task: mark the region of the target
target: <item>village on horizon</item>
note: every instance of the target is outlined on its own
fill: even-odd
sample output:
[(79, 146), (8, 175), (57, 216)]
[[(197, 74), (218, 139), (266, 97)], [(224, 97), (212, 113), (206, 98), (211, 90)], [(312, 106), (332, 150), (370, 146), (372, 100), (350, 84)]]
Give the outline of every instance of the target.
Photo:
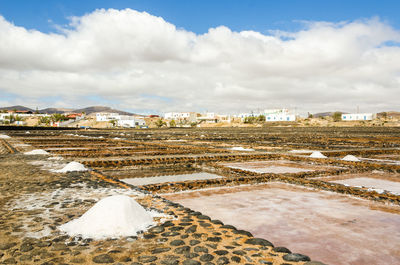
[(333, 123), (339, 126), (354, 126), (359, 125), (386, 126), (395, 126), (399, 125), (400, 119), (400, 112), (360, 113), (361, 112), (349, 113), (339, 111), (318, 113), (313, 114), (309, 113), (305, 118), (295, 112), (297, 111), (284, 108), (280, 109), (267, 109), (236, 114), (232, 115), (209, 112), (202, 113), (196, 112), (167, 112), (162, 115), (144, 115), (131, 113), (101, 106), (90, 107), (76, 110), (66, 109), (49, 108), (40, 110), (35, 110), (22, 106), (0, 107), (0, 125), (35, 126), (65, 127), (88, 128), (150, 128), (173, 127), (230, 127), (263, 126), (263, 124), (275, 124), (305, 126), (332, 126)]

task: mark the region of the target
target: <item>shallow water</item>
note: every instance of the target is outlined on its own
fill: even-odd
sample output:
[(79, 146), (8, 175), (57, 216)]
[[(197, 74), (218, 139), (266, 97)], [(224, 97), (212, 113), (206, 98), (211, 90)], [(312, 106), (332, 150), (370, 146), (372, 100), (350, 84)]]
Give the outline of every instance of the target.
[(165, 197), (181, 204), (194, 210), (200, 211), (214, 219), (219, 219), (224, 222), (249, 231), (256, 237), (261, 237), (271, 241), (276, 246), (287, 246), (291, 251), (308, 255), (314, 260), (318, 260), (330, 264), (350, 264), (354, 265), (369, 264), (400, 264), (400, 206), (386, 206), (369, 201), (351, 198), (347, 196), (328, 192), (314, 191), (290, 185), (272, 183), (265, 185), (214, 189), (199, 191), (178, 193)]
[(161, 183), (170, 182), (178, 182), (192, 180), (200, 180), (213, 179), (222, 178), (221, 176), (204, 172), (199, 172), (201, 173), (184, 174), (176, 175), (169, 175), (153, 177), (137, 178), (129, 178), (121, 179), (123, 182), (134, 185), (139, 185), (137, 186), (144, 185)]
[(259, 161), (251, 162), (229, 163), (223, 163), (222, 165), (232, 168), (244, 170), (257, 173), (276, 173), (274, 174), (291, 173), (309, 172), (323, 169), (333, 168), (334, 167), (323, 166), (319, 166), (301, 163), (298, 163), (286, 160), (279, 160), (275, 161)]
[(398, 182), (373, 178), (360, 177), (358, 178), (352, 178), (340, 180), (335, 180), (330, 182), (338, 183), (350, 186), (359, 187), (364, 187), (369, 188), (378, 192), (388, 191), (389, 192), (396, 195), (400, 195), (400, 182)]

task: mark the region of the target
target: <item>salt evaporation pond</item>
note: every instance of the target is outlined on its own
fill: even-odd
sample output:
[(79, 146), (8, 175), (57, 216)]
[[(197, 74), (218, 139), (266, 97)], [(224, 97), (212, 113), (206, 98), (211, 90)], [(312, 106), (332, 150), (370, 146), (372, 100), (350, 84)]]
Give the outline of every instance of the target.
[(222, 178), (221, 176), (209, 173), (203, 172), (199, 172), (201, 173), (184, 174), (176, 175), (169, 175), (153, 177), (135, 178), (128, 178), (122, 179), (120, 180), (124, 182), (133, 185), (141, 186), (142, 185), (155, 184), (169, 182), (178, 182), (192, 180), (200, 180), (215, 179)]
[(250, 231), (254, 236), (264, 238), (272, 242), (276, 246), (286, 246), (293, 252), (301, 253), (309, 256), (314, 260), (318, 260), (328, 264), (342, 265), (347, 264), (358, 265), (371, 264), (400, 264), (400, 206), (386, 206), (374, 202), (352, 198), (348, 196), (325, 191), (316, 191), (291, 185), (274, 183), (264, 185), (214, 189), (177, 193), (165, 197), (209, 216), (213, 219), (219, 219), (225, 223)]
[(360, 187), (365, 187), (378, 192), (388, 191), (389, 192), (396, 195), (400, 195), (400, 182), (379, 179), (373, 178), (361, 177), (357, 177), (359, 178), (352, 178), (330, 181), (332, 182), (342, 184), (349, 186)]
[(257, 173), (273, 173), (277, 174), (284, 173), (292, 173), (309, 172), (322, 169), (333, 168), (326, 166), (317, 166), (299, 163), (293, 162), (286, 160), (279, 160), (275, 161), (259, 161), (251, 162), (229, 163), (223, 163), (222, 165), (226, 166), (231, 168), (244, 170)]

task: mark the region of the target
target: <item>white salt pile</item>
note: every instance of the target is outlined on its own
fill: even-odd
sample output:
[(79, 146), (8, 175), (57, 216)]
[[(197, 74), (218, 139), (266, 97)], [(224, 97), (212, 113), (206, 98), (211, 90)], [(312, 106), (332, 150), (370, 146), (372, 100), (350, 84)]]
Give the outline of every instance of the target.
[(230, 148), (230, 150), (239, 151), (254, 151), (254, 149), (249, 148), (237, 147), (234, 147)]
[(356, 157), (352, 155), (347, 155), (343, 158), (342, 159), (342, 160), (347, 161), (357, 162), (361, 160)]
[(80, 235), (84, 238), (102, 239), (107, 238), (113, 238), (125, 236), (135, 236), (140, 231), (146, 230), (149, 226), (154, 225), (153, 219), (151, 213), (147, 211), (132, 198), (125, 195), (115, 195), (103, 199), (96, 203), (95, 205), (79, 218), (60, 226), (60, 230), (65, 232), (71, 236), (75, 236)]
[(49, 157), (48, 160), (63, 160), (63, 157), (57, 156), (52, 156), (54, 157)]
[(2, 134), (0, 134), (0, 139), (7, 139), (12, 138), (10, 136)]
[(319, 151), (315, 151), (308, 157), (313, 158), (328, 158), (320, 152)]
[(25, 134), (30, 134), (30, 132), (28, 131), (26, 131)]
[(26, 155), (49, 155), (49, 153), (44, 150), (40, 149), (36, 149), (28, 152), (23, 153)]
[(88, 170), (85, 166), (80, 163), (74, 161), (69, 163), (68, 163), (65, 167), (59, 170), (54, 171), (58, 173), (63, 173), (77, 171), (86, 171)]

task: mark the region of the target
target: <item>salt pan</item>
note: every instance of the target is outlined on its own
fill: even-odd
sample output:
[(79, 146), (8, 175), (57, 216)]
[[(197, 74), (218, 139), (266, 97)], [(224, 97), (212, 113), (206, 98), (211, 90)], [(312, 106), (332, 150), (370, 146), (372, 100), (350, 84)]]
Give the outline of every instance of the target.
[(63, 173), (77, 171), (87, 171), (88, 169), (83, 165), (77, 162), (73, 162), (75, 161), (68, 163), (65, 167), (59, 170), (54, 171), (58, 173)]
[(328, 157), (322, 154), (322, 153), (318, 151), (315, 151), (308, 157), (313, 158), (326, 158)]
[(12, 138), (10, 136), (2, 134), (0, 134), (0, 139), (7, 139)]
[(143, 231), (154, 224), (151, 213), (147, 211), (132, 198), (125, 195), (115, 195), (103, 199), (96, 203), (95, 205), (79, 218), (60, 226), (60, 230), (65, 232), (71, 236), (75, 236), (80, 235), (84, 238), (92, 238), (97, 239), (123, 237), (124, 236), (135, 236), (139, 231)]

